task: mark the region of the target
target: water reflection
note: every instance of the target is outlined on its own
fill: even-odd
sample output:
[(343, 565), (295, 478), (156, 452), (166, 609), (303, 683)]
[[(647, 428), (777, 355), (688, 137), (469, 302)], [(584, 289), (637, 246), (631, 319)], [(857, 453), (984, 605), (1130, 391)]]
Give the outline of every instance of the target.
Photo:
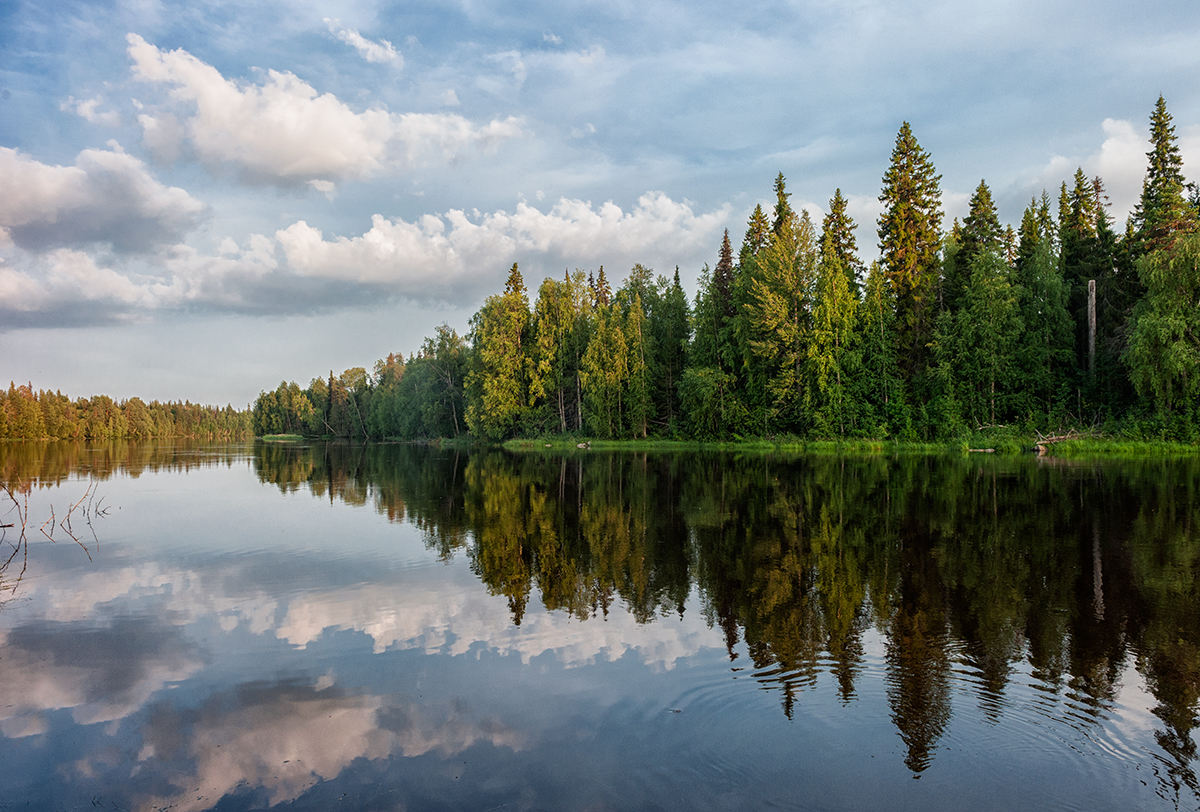
[[(475, 589), (448, 593), (440, 582), (359, 572), (354, 562), (299, 548), (287, 559), (259, 551), (186, 572), (157, 563), (110, 561), (102, 585), (83, 595), (54, 597), (35, 619), (11, 626), (0, 641), (0, 733), (11, 740), (43, 736), (60, 712), (82, 725), (138, 718), (136, 742), (115, 751), (97, 741), (81, 747), (70, 768), (80, 775), (123, 771), (136, 776), (143, 808), (207, 809), (235, 794), (251, 809), (311, 796), (346, 770), (435, 755), (448, 765), (455, 754), (484, 749), (532, 758), (544, 746), (516, 712), (464, 705), (467, 690), (431, 703), (413, 685), (399, 691), (366, 678), (354, 683), (330, 665), (327, 676), (232, 679), (186, 703), (165, 698), (164, 689), (196, 679), (222, 657), (184, 629), (207, 621), (229, 635), (271, 635), (297, 657), (329, 641), (330, 629), (368, 634), (371, 653), (515, 654), (525, 668), (554, 650), (564, 664), (621, 662), (628, 651), (670, 670), (705, 646), (678, 621), (701, 619), (723, 642), (730, 672), (770, 693), (779, 719), (798, 724), (831, 679), (845, 724), (878, 694), (899, 744), (895, 765), (919, 776), (950, 755), (955, 720), (966, 715), (997, 731), (1020, 721), (1026, 732), (1051, 719), (1104, 748), (1146, 753), (1160, 795), (1188, 807), (1200, 801), (1196, 774), (1200, 671), (1200, 465), (1191, 460), (1050, 465), (1043, 459), (910, 457), (857, 459), (714, 454), (542, 454), (470, 453), (401, 445), (263, 444), (241, 447), (9, 444), (0, 448), (3, 481), (34, 488), (67, 485), (71, 478), (187, 472), (249, 463), (258, 481), (290, 497), (307, 493), (330, 505), (368, 506), (390, 521), (418, 528), (434, 558), (469, 564)], [(1132, 678), (1143, 682), (1154, 732), (1144, 742), (1110, 729)], [(130, 597), (161, 608), (156, 613), (127, 611)], [(737, 704), (726, 691), (712, 702)], [(287, 593), (266, 585), (288, 581)]]
[(603, 454), (573, 456), (445, 453), (404, 446), (273, 446), (257, 446), (254, 463), (262, 481), (374, 507), (392, 519), (414, 521), (441, 556), (467, 555), (488, 591), (506, 598), (516, 625), (534, 594), (545, 606), (583, 618), (602, 616), (617, 599), (642, 623), (683, 610), (693, 581), (700, 587), (706, 616), (725, 633), (731, 660), (739, 638), (745, 641), (758, 680), (775, 688), (787, 716), (821, 671), (834, 672), (843, 701), (853, 701), (864, 658), (863, 632), (874, 626), (886, 639), (887, 696), (910, 770), (919, 773), (928, 767), (952, 714), (950, 685), (957, 669), (986, 718), (1004, 714), (1007, 683), (1024, 663), (1048, 693), (1086, 718), (1104, 719), (1124, 669), (1132, 660), (1159, 704), (1153, 712), (1165, 725), (1157, 733), (1172, 794), (1196, 794), (1196, 716), (1200, 691), (1200, 551), (1194, 529), (1200, 516), (1200, 470), (1194, 460), (1048, 465), (1045, 459), (771, 457), (767, 456)]

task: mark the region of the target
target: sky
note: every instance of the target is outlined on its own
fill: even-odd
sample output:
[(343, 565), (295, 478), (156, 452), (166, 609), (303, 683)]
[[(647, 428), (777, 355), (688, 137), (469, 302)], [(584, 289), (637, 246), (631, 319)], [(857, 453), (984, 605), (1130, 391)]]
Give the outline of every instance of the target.
[(690, 295), (705, 264), (714, 265), (725, 228), (737, 246), (755, 204), (773, 204), (772, 182), (782, 171), (793, 203), (819, 218), (838, 188), (848, 200), (863, 260), (876, 257), (880, 185), (901, 123), (907, 120), (940, 174), (946, 225), (966, 213), (971, 192), (985, 179), (1005, 222), (1016, 225), (1031, 197), (1056, 190), (1079, 169), (1103, 178), (1118, 229), (1136, 204), (1145, 173), (1149, 115), (1161, 93), (1174, 120), (1188, 179), (1200, 180), (1200, 8), (1193, 0), (1138, 4), (1113, 0), (1001, 0), (985, 5), (934, 1), (664, 2), (273, 2), (117, 0), (0, 0), (0, 378), (78, 397), (96, 394), (246, 406), (262, 391), (414, 351), (443, 322), (466, 335), (471, 317), (518, 263), (532, 299), (543, 277), (602, 267), (616, 287), (636, 262), (669, 276), (677, 268)]

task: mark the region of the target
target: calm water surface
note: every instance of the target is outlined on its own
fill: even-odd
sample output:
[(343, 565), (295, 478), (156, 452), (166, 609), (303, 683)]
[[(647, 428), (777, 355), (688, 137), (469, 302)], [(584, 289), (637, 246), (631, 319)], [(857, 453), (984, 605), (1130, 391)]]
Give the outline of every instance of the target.
[(0, 576), (0, 807), (17, 809), (224, 810), (268, 809), (427, 810), (1021, 809), (1200, 809), (1197, 715), (1200, 692), (1200, 467), (1196, 460), (1057, 462), (1029, 458), (470, 453), (391, 445), (82, 445), (0, 443), (4, 559), (14, 556)]

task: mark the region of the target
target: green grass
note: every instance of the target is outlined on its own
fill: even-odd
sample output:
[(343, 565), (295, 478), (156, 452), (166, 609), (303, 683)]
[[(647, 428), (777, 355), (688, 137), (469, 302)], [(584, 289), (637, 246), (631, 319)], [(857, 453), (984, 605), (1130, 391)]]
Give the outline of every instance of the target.
[(1098, 437), (1075, 439), (1054, 444), (1047, 450), (1051, 456), (1075, 458), (1093, 456), (1145, 457), (1175, 457), (1200, 456), (1200, 445), (1168, 441), (1140, 440)]
[(959, 446), (942, 443), (906, 443), (875, 440), (807, 441), (794, 437), (772, 438), (748, 438), (720, 441), (671, 440), (661, 439), (613, 440), (599, 440), (582, 437), (552, 437), (513, 439), (502, 445), (507, 450), (519, 452), (544, 451), (558, 452), (607, 451), (676, 452), (715, 451), (755, 452), (784, 452), (802, 454), (840, 455), (889, 454), (934, 454), (960, 451)]
[(302, 435), (296, 434), (274, 434), (270, 435), (265, 435), (260, 438), (264, 441), (277, 442), (282, 442), (301, 441), (305, 439)]

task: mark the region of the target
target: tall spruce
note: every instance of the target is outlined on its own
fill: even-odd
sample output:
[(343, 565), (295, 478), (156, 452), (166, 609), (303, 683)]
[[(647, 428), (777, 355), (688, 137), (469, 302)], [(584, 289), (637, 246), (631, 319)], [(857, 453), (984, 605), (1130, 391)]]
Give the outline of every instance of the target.
[(786, 190), (786, 179), (781, 171), (774, 182), (774, 189), (776, 196), (776, 201), (771, 228), (772, 234), (778, 235), (785, 226), (790, 223), (794, 213), (789, 203), (790, 194)]
[(823, 247), (828, 243), (830, 251), (841, 267), (847, 279), (849, 289), (856, 297), (859, 293), (865, 269), (857, 254), (857, 247), (855, 234), (856, 222), (847, 214), (847, 202), (839, 187), (830, 201), (830, 211), (823, 217), (820, 243)]
[(673, 431), (677, 428), (680, 420), (679, 388), (685, 366), (687, 347), (690, 337), (689, 311), (687, 299), (680, 282), (679, 270), (676, 266), (673, 278), (669, 283), (664, 277), (659, 278), (660, 296), (652, 315), (651, 326), (658, 373), (656, 380), (656, 412), (665, 427)]
[(904, 375), (912, 379), (923, 369), (934, 320), (933, 300), (939, 269), (941, 211), (940, 175), (936, 174), (930, 155), (919, 146), (908, 122), (904, 122), (897, 136), (889, 167), (883, 177), (883, 189), (879, 199), (885, 208), (878, 221), (879, 246), (884, 274), (896, 297), (898, 362)]
[(961, 247), (962, 257), (969, 266), (980, 253), (990, 250), (999, 251), (1003, 245), (1004, 231), (1000, 223), (990, 190), (985, 181), (981, 180), (969, 201), (970, 212), (963, 220)]
[[(797, 431), (806, 423), (803, 408), (805, 389), (804, 370), (811, 338), (813, 301), (818, 258), (815, 231), (806, 210), (799, 218), (787, 208), (786, 218), (767, 246), (757, 257), (761, 275), (752, 280), (750, 296), (745, 308), (750, 350), (761, 365), (762, 383), (750, 381), (752, 388), (768, 395), (761, 409), (762, 428), (766, 431), (773, 425), (784, 430)], [(754, 411), (759, 404), (747, 402), (747, 407)], [(758, 423), (760, 419), (756, 411), (753, 422)]]
[(1195, 230), (1197, 223), (1196, 213), (1185, 196), (1186, 185), (1182, 172), (1182, 160), (1171, 116), (1167, 110), (1164, 98), (1160, 94), (1150, 118), (1151, 126), (1150, 139), (1152, 148), (1147, 154), (1148, 166), (1141, 197), (1133, 216), (1136, 227), (1138, 255), (1169, 246), (1177, 234)]

